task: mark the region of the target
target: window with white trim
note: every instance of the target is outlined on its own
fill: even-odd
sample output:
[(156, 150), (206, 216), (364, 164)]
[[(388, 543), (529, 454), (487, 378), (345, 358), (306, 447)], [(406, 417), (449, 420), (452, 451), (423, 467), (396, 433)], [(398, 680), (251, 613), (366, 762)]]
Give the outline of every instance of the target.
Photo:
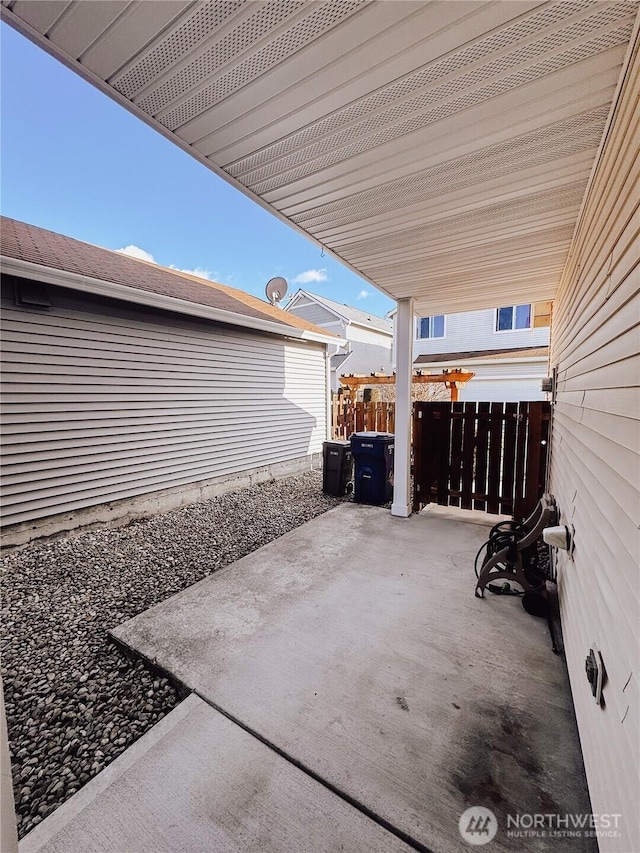
[(444, 315), (434, 315), (436, 316), (419, 318), (417, 323), (416, 336), (418, 339), (445, 338), (445, 320)]
[(496, 310), (496, 323), (495, 328), (496, 332), (531, 329), (532, 325), (532, 317), (533, 313), (531, 304), (525, 304), (523, 305), (501, 307)]

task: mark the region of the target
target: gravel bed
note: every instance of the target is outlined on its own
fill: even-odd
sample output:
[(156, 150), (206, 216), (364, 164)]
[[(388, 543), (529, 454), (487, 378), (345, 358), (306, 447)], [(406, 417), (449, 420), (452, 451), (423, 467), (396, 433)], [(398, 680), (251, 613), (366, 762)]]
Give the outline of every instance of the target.
[(245, 489), (119, 528), (103, 529), (41, 543), (7, 555), (2, 561), (2, 667), (19, 835), (23, 836), (89, 780), (174, 707), (180, 699), (171, 683), (130, 658), (109, 640), (106, 631), (338, 504), (340, 500), (322, 495), (321, 473), (315, 471)]

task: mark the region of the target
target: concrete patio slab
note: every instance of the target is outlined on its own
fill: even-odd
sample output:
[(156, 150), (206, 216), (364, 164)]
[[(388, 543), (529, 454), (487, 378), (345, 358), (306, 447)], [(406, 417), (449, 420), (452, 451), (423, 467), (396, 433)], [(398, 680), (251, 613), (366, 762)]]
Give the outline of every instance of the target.
[[(448, 853), (470, 849), (457, 830), (460, 816), (469, 806), (482, 805), (495, 811), (500, 826), (491, 851), (523, 850), (523, 838), (507, 835), (507, 815), (586, 813), (590, 809), (564, 661), (552, 654), (547, 624), (526, 614), (515, 597), (474, 598), (473, 556), (487, 535), (490, 521), (447, 509), (398, 520), (381, 508), (343, 504), (115, 629), (116, 639), (174, 675), (214, 706), (349, 797), (407, 835), (419, 849)], [(540, 836), (526, 839), (526, 850), (596, 850), (590, 839), (551, 839)]]
[(20, 853), (203, 853), (298, 853), (302, 851), (400, 853), (411, 851), (406, 845), (192, 694), (177, 708), (24, 839), (19, 846)]

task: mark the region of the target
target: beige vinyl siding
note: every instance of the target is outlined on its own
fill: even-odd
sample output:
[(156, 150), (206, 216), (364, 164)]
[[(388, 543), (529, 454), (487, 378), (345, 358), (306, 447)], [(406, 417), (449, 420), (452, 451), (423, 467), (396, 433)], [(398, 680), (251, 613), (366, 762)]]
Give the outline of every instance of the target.
[[(601, 837), (600, 850), (624, 853), (640, 850), (640, 569), (638, 529), (640, 518), (640, 366), (639, 358), (640, 210), (640, 65), (637, 42), (585, 204), (555, 303), (551, 345), (551, 363), (557, 370), (557, 391), (554, 405), (550, 489), (555, 494), (565, 523), (575, 525), (575, 551), (572, 558), (561, 552), (558, 562), (563, 626), (569, 670), (594, 813), (620, 814), (620, 837)], [(584, 661), (593, 643), (601, 650), (607, 676), (602, 709), (595, 704), (585, 675)]]
[(320, 452), (325, 435), (326, 380), (323, 346), (155, 313), (119, 308), (109, 304), (59, 296), (57, 291), (52, 312), (19, 309), (11, 298), (3, 298), (3, 525), (9, 525), (199, 481), (228, 475)]

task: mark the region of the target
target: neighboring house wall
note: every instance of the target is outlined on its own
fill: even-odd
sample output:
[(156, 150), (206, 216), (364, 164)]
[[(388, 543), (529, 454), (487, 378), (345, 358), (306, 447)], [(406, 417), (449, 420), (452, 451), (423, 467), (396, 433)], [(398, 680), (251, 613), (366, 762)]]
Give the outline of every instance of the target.
[(382, 372), (391, 373), (393, 369), (392, 358), (392, 335), (343, 319), (339, 319), (333, 311), (319, 304), (304, 294), (298, 293), (292, 306), (286, 310), (299, 317), (315, 324), (347, 340), (347, 344), (339, 349), (339, 353), (349, 353), (348, 358), (341, 362), (338, 368), (332, 370), (331, 381), (331, 390), (336, 393), (340, 386), (340, 378), (341, 374)]
[(345, 325), (344, 321), (336, 319), (332, 322), (323, 322), (320, 327), (324, 329), (340, 338), (345, 338)]
[(509, 402), (547, 400), (547, 394), (541, 391), (541, 381), (547, 374), (547, 363), (546, 359), (535, 362), (484, 364), (467, 364), (463, 366), (476, 374), (473, 379), (460, 388), (459, 402)]
[(369, 374), (373, 372), (391, 373), (389, 357), (389, 350), (383, 347), (363, 343), (353, 348), (351, 353), (341, 366), (339, 374)]
[[(559, 589), (568, 666), (594, 813), (620, 814), (620, 838), (602, 837), (600, 851), (640, 851), (640, 692), (639, 491), (639, 342), (640, 174), (640, 63), (636, 41), (635, 55), (621, 89), (620, 98), (589, 191), (555, 303), (550, 362), (557, 370), (557, 389), (554, 407), (550, 483), (562, 513), (561, 522), (576, 526), (574, 556), (559, 552)], [(605, 707), (597, 707), (585, 675), (585, 660), (594, 642), (602, 654), (607, 678), (604, 690)]]
[(420, 355), (475, 350), (513, 348), (536, 346), (546, 346), (549, 342), (549, 327), (533, 328), (522, 330), (495, 332), (496, 314), (494, 308), (446, 315), (445, 322), (445, 336), (440, 338), (416, 339), (414, 345), (414, 359)]
[(334, 324), (340, 321), (336, 314), (324, 307), (304, 296), (299, 296), (293, 309), (286, 309), (297, 316), (310, 322), (322, 327), (326, 327), (330, 324)]
[(355, 343), (363, 343), (377, 346), (387, 351), (389, 359), (390, 358), (392, 343), (392, 335), (386, 335), (375, 330), (368, 329), (355, 323), (350, 323), (346, 330), (346, 334), (349, 341)]
[[(326, 371), (323, 346), (216, 324), (97, 299), (52, 286), (52, 310), (17, 308), (11, 279), (4, 279), (2, 297), (4, 404), (3, 427), (3, 524), (30, 528), (49, 516), (64, 514), (63, 527), (74, 527), (73, 516), (90, 507), (236, 476), (271, 466), (310, 463), (310, 455), (321, 450), (326, 428)], [(25, 533), (13, 528), (18, 540)]]
[(447, 370), (461, 369), (474, 374), (473, 380), (459, 386), (458, 402), (511, 402), (544, 400), (548, 399), (548, 395), (541, 390), (541, 383), (548, 373), (548, 362), (546, 357), (529, 358), (523, 357), (517, 359), (484, 357), (480, 358), (467, 357), (463, 356), (450, 361), (440, 360), (432, 362), (427, 360), (419, 362), (415, 367), (426, 372), (437, 373)]
[[(422, 357), (415, 367), (432, 372), (455, 368), (467, 369), (476, 375), (471, 381), (460, 388), (459, 397), (460, 402), (516, 402), (522, 400), (544, 400), (548, 397), (541, 389), (541, 382), (548, 374), (547, 358), (538, 358), (534, 361), (526, 358), (510, 363), (502, 356), (494, 362), (487, 358), (476, 360), (472, 357), (479, 351), (547, 347), (549, 340), (549, 325), (520, 330), (496, 332), (496, 309), (479, 310), (445, 315), (444, 337), (424, 338), (417, 337), (420, 321), (418, 316), (415, 323), (414, 360)], [(441, 355), (448, 353), (460, 354), (454, 362), (447, 363), (441, 359), (433, 363), (429, 362), (428, 355)], [(549, 311), (549, 303), (538, 303), (535, 313), (539, 322), (549, 323), (549, 315), (541, 316), (542, 310)]]
[(340, 385), (339, 379), (340, 375), (349, 374), (369, 374), (378, 372), (389, 374), (393, 372), (392, 355), (392, 337), (375, 331), (367, 329), (352, 323), (347, 328), (345, 333), (349, 342), (348, 346), (351, 353), (333, 378), (332, 390), (337, 391)]

